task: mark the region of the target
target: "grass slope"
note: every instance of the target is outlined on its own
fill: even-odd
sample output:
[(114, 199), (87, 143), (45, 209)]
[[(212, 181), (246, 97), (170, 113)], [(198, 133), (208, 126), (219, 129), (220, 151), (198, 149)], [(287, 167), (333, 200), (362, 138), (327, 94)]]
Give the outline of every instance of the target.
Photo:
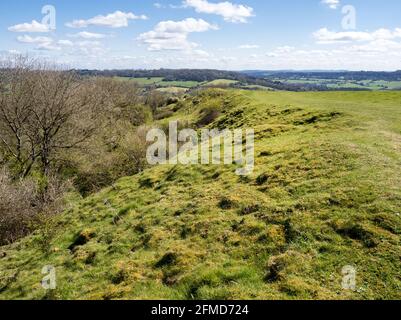
[[(401, 177), (399, 172), (401, 161), (401, 92), (343, 92), (320, 93), (252, 92), (230, 90), (210, 92), (186, 101), (184, 107), (171, 117), (194, 122), (201, 117), (203, 109), (221, 105), (221, 116), (209, 126), (224, 128), (251, 127), (256, 131), (256, 165), (254, 174), (246, 178), (235, 176), (235, 166), (159, 166), (149, 169), (137, 176), (124, 178), (113, 186), (75, 204), (48, 227), (17, 243), (0, 249), (0, 298), (39, 299), (310, 299), (401, 299), (400, 249), (401, 221)], [(57, 271), (57, 289), (47, 292), (40, 287), (41, 269), (46, 265), (54, 265)], [(342, 290), (342, 267), (353, 264), (357, 269), (357, 292)]]
[(239, 82), (235, 80), (221, 79), (218, 79), (208, 82), (202, 84), (202, 86), (207, 87), (213, 87), (226, 86), (230, 86), (230, 85), (238, 83)]

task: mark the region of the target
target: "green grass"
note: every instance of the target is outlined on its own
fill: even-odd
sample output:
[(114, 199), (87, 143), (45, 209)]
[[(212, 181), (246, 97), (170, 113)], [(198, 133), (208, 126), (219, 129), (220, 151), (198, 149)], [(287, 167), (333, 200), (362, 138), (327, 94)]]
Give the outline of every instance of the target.
[[(236, 166), (155, 166), (134, 177), (127, 177), (99, 193), (75, 203), (49, 227), (54, 235), (46, 251), (40, 244), (46, 229), (0, 250), (0, 299), (333, 299), (401, 299), (400, 257), (401, 223), (401, 176), (399, 172), (401, 161), (401, 92), (355, 92), (301, 93), (228, 90), (217, 90), (189, 98), (171, 118), (197, 122), (205, 108), (218, 107), (222, 115), (209, 127), (255, 128), (256, 165), (254, 173), (246, 178), (235, 176)], [(48, 293), (40, 287), (41, 270), (44, 265), (54, 265), (57, 271), (57, 289)], [(343, 290), (341, 269), (348, 264), (357, 267), (357, 292)], [(69, 250), (78, 237), (85, 240), (84, 244)]]
[(161, 83), (160, 81), (157, 85), (161, 87), (177, 87), (188, 88), (192, 88), (198, 86), (200, 83), (196, 81), (162, 81)]
[(188, 88), (182, 87), (176, 87), (172, 86), (170, 87), (166, 87), (158, 88), (157, 91), (167, 93), (176, 94), (180, 94), (184, 93), (188, 91)]
[(142, 86), (154, 85), (159, 83), (163, 81), (164, 78), (160, 77), (144, 78), (135, 78), (123, 77), (119, 77), (117, 78), (123, 81), (133, 81)]
[(202, 86), (207, 87), (211, 87), (226, 86), (230, 86), (230, 85), (238, 83), (238, 81), (234, 80), (222, 79), (219, 79), (204, 83), (203, 82)]

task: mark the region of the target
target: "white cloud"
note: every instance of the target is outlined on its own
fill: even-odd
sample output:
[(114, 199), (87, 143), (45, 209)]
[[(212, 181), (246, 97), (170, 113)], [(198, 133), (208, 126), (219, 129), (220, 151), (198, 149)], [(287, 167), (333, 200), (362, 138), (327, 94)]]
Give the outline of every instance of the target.
[(70, 47), (74, 45), (74, 43), (72, 41), (68, 40), (59, 40), (57, 43), (62, 46), (68, 46)]
[(106, 37), (106, 35), (97, 33), (93, 33), (85, 31), (70, 35), (72, 37), (82, 38), (87, 39), (102, 39)]
[(53, 39), (49, 37), (40, 36), (38, 37), (32, 37), (28, 35), (23, 35), (25, 36), (21, 36), (17, 37), (17, 41), (22, 42), (20, 43), (32, 44), (36, 45), (35, 49), (38, 50), (56, 51), (60, 51), (63, 48), (72, 47), (76, 45), (72, 41), (68, 40), (60, 40), (56, 41)]
[(245, 45), (241, 45), (240, 44), (239, 49), (257, 49), (261, 47), (258, 45), (246, 44)]
[(38, 36), (40, 37), (32, 37), (28, 35), (23, 35), (25, 36), (18, 36), (17, 39), (18, 42), (29, 44), (34, 44), (36, 45), (35, 49), (40, 50), (46, 50), (53, 51), (62, 49), (58, 45), (54, 45), (54, 41), (52, 38), (48, 37)]
[(183, 5), (186, 7), (191, 7), (195, 9), (199, 13), (203, 13), (219, 15), (223, 17), (225, 21), (236, 23), (246, 23), (250, 17), (254, 16), (253, 12), (253, 8), (245, 5), (239, 5), (226, 1), (227, 2), (212, 3), (205, 0), (184, 0)]
[(159, 34), (155, 31), (151, 31), (140, 35), (138, 39), (144, 43), (148, 45), (148, 50), (152, 51), (169, 50), (189, 50), (196, 47), (197, 45), (196, 43), (188, 42), (186, 34)]
[(282, 47), (277, 47), (275, 52), (279, 54), (289, 53), (294, 51), (295, 49), (295, 47), (289, 46), (280, 46)]
[(54, 42), (43, 42), (45, 43), (41, 43), (35, 48), (38, 50), (55, 51), (60, 51), (61, 49), (61, 47), (54, 44), (52, 43)]
[(401, 42), (394, 40), (378, 39), (373, 41), (361, 42), (356, 42), (353, 45), (348, 43), (340, 44), (334, 48), (326, 49), (317, 49), (313, 47), (305, 47), (299, 48), (287, 46), (278, 47), (267, 53), (265, 56), (253, 61), (246, 61), (247, 65), (242, 66), (241, 69), (253, 69), (253, 68), (274, 70), (281, 69), (305, 70), (310, 69), (328, 69), (371, 70), (393, 70), (400, 69), (401, 53)]
[(102, 42), (95, 40), (85, 40), (74, 42), (67, 40), (62, 43), (67, 50), (65, 54), (76, 57), (80, 57), (85, 56), (86, 58), (90, 58), (97, 59), (102, 56), (107, 52), (107, 49), (103, 47)]
[(383, 39), (379, 39), (373, 41), (366, 44), (356, 45), (350, 47), (349, 50), (351, 51), (364, 53), (363, 52), (369, 53), (368, 52), (372, 53), (379, 52), (385, 53), (386, 52), (390, 53), (396, 51), (400, 51), (401, 49), (401, 42)]
[(35, 44), (46, 43), (52, 43), (53, 41), (53, 39), (49, 37), (41, 37), (43, 36), (36, 37), (32, 37), (28, 35), (23, 35), (25, 36), (19, 36), (17, 37), (17, 41), (23, 43), (31, 43)]
[(50, 30), (49, 26), (38, 22), (34, 20), (30, 23), (24, 23), (15, 25), (8, 28), (9, 31), (16, 32), (24, 32), (39, 33), (43, 33), (50, 32)]
[(188, 34), (196, 32), (205, 32), (211, 30), (217, 30), (218, 27), (209, 23), (202, 19), (187, 18), (187, 19), (180, 21), (165, 21), (159, 22), (153, 30), (142, 34), (137, 39), (148, 45), (148, 50), (152, 51), (169, 50), (191, 50), (198, 46), (196, 43), (190, 42), (188, 40)]
[(129, 20), (145, 20), (148, 18), (144, 15), (138, 16), (130, 12), (128, 13), (120, 11), (116, 11), (116, 12), (109, 14), (105, 16), (99, 15), (87, 20), (75, 20), (66, 24), (67, 27), (76, 28), (82, 28), (87, 27), (92, 25), (97, 26), (103, 26), (107, 27), (116, 28), (127, 27), (129, 23)]
[(372, 40), (372, 35), (366, 32), (351, 31), (337, 32), (330, 31), (326, 28), (323, 28), (313, 33), (313, 37), (320, 43), (332, 43), (339, 42), (362, 41), (367, 41)]
[(79, 46), (80, 47), (99, 47), (101, 46), (101, 42), (97, 41), (80, 41), (75, 44)]
[(187, 18), (187, 19), (180, 21), (165, 21), (159, 22), (155, 28), (155, 31), (159, 33), (180, 33), (184, 34), (196, 32), (204, 32), (210, 30), (217, 30), (218, 28), (217, 26), (213, 25), (202, 19)]
[(326, 44), (336, 43), (353, 42), (371, 41), (378, 40), (389, 40), (397, 38), (401, 38), (401, 30), (399, 27), (393, 31), (384, 28), (371, 32), (348, 31), (338, 32), (329, 31), (327, 28), (323, 28), (313, 33), (313, 37), (319, 42), (317, 43)]
[(326, 5), (331, 9), (337, 9), (340, 4), (340, 0), (322, 0), (321, 2)]

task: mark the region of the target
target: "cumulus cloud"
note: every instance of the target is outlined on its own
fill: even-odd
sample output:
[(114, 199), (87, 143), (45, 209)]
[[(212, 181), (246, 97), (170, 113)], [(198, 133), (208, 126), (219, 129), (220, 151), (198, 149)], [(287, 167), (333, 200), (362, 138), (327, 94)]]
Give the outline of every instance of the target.
[(106, 35), (104, 34), (95, 33), (83, 31), (75, 34), (69, 35), (72, 37), (82, 38), (87, 39), (102, 39), (106, 37)]
[(87, 20), (75, 20), (71, 22), (66, 23), (66, 27), (77, 28), (82, 28), (87, 27), (92, 25), (97, 26), (101, 26), (115, 28), (127, 27), (129, 23), (129, 20), (145, 20), (148, 18), (144, 15), (138, 16), (130, 12), (126, 13), (127, 12), (117, 11), (107, 15), (99, 15), (94, 17)]
[(49, 37), (41, 37), (43, 36), (36, 37), (32, 37), (28, 35), (23, 35), (25, 36), (19, 36), (17, 37), (17, 41), (23, 43), (31, 43), (35, 44), (42, 43), (49, 43), (53, 42), (53, 39)]
[(35, 46), (34, 49), (44, 51), (59, 51), (63, 49), (64, 48), (70, 48), (76, 46), (76, 43), (73, 42), (69, 40), (60, 40), (56, 41), (52, 38), (51, 37), (41, 36), (33, 37), (29, 35), (22, 35), (24, 36), (19, 36), (17, 37), (17, 41), (21, 43), (30, 44)]
[(38, 50), (55, 51), (60, 51), (62, 49), (61, 47), (56, 45), (52, 42), (44, 42), (46, 43), (41, 43), (35, 48)]
[(100, 41), (96, 40), (85, 40), (73, 42), (68, 40), (63, 40), (63, 42), (58, 44), (63, 46), (66, 50), (66, 54), (70, 56), (80, 57), (85, 56), (86, 58), (90, 57), (91, 58), (96, 59), (105, 54), (107, 50)]
[(317, 40), (318, 43), (325, 44), (347, 42), (360, 42), (364, 41), (385, 40), (389, 40), (397, 38), (401, 38), (401, 30), (399, 27), (393, 31), (388, 29), (379, 29), (373, 32), (365, 32), (351, 31), (337, 32), (331, 31), (326, 28), (323, 28), (313, 33), (313, 37)]
[(17, 41), (23, 43), (36, 45), (35, 49), (40, 50), (47, 50), (52, 51), (59, 50), (62, 49), (58, 46), (54, 44), (54, 40), (52, 38), (48, 37), (38, 36), (40, 37), (32, 37), (28, 35), (23, 35), (25, 36), (21, 36), (17, 37)]
[(57, 43), (62, 46), (68, 46), (70, 47), (74, 45), (74, 43), (72, 41), (68, 40), (59, 40)]
[(102, 55), (106, 53), (107, 49), (103, 47), (101, 42), (88, 40), (89, 41), (80, 41), (74, 44), (74, 48), (76, 49), (75, 54), (79, 55), (83, 55), (94, 58), (97, 58)]
[(253, 16), (253, 8), (245, 5), (240, 4), (240, 5), (227, 2), (212, 3), (205, 0), (185, 0), (182, 4), (186, 7), (191, 7), (195, 9), (199, 13), (203, 13), (219, 15), (223, 17), (225, 21), (236, 23), (246, 23), (249, 18)]
[(337, 9), (340, 4), (340, 0), (322, 0), (321, 2), (326, 5), (331, 9)]
[(159, 22), (155, 28), (155, 31), (162, 33), (175, 33), (186, 34), (196, 32), (203, 32), (211, 30), (216, 30), (219, 28), (215, 25), (213, 25), (202, 19), (188, 18), (181, 21), (165, 21)]
[(68, 52), (72, 51), (80, 55), (84, 55), (93, 54), (94, 52), (98, 52), (102, 50), (102, 45), (100, 41), (94, 40), (90, 38), (80, 41), (75, 42), (68, 40), (64, 39), (56, 41), (53, 38), (41, 36), (37, 37), (32, 37), (27, 35), (17, 37), (17, 41), (22, 43), (31, 44), (35, 45), (35, 50), (50, 51), (59, 51), (64, 49)]
[(188, 36), (190, 33), (201, 32), (218, 29), (218, 27), (209, 23), (202, 19), (187, 18), (187, 19), (180, 21), (165, 21), (159, 22), (153, 30), (142, 34), (137, 39), (148, 45), (148, 50), (152, 51), (169, 50), (191, 50), (198, 46), (196, 43), (188, 41)]
[(30, 23), (24, 23), (15, 25), (8, 28), (9, 31), (14, 32), (20, 32), (39, 33), (43, 33), (50, 32), (50, 28), (48, 25), (40, 23), (35, 20), (34, 20)]
[(380, 53), (378, 52), (386, 53), (399, 52), (401, 49), (401, 43), (396, 41), (383, 39), (378, 39), (365, 44), (359, 44), (349, 47), (349, 50), (353, 52), (366, 53)]

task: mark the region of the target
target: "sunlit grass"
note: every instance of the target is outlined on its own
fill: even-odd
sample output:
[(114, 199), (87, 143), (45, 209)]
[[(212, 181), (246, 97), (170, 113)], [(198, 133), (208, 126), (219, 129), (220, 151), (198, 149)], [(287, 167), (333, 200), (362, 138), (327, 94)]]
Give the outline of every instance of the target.
[[(127, 177), (99, 193), (74, 203), (72, 208), (53, 222), (54, 237), (49, 244), (50, 251), (45, 253), (37, 243), (43, 236), (43, 230), (11, 246), (0, 248), (0, 284), (0, 298), (111, 299), (380, 299), (401, 298), (400, 260), (401, 204), (401, 92), (323, 93), (253, 92), (230, 90), (207, 92), (186, 100), (183, 106), (161, 123), (179, 119), (190, 124), (196, 123), (205, 108), (217, 107), (222, 113), (209, 127), (230, 128), (255, 128), (256, 167), (252, 175), (246, 178), (235, 175), (236, 165), (222, 166), (156, 166), (134, 177)], [(44, 265), (54, 265), (57, 271), (57, 289), (50, 294), (40, 287), (41, 270)], [(357, 292), (343, 290), (341, 270), (346, 264), (357, 267)], [(85, 237), (84, 244), (70, 247), (79, 236)]]

